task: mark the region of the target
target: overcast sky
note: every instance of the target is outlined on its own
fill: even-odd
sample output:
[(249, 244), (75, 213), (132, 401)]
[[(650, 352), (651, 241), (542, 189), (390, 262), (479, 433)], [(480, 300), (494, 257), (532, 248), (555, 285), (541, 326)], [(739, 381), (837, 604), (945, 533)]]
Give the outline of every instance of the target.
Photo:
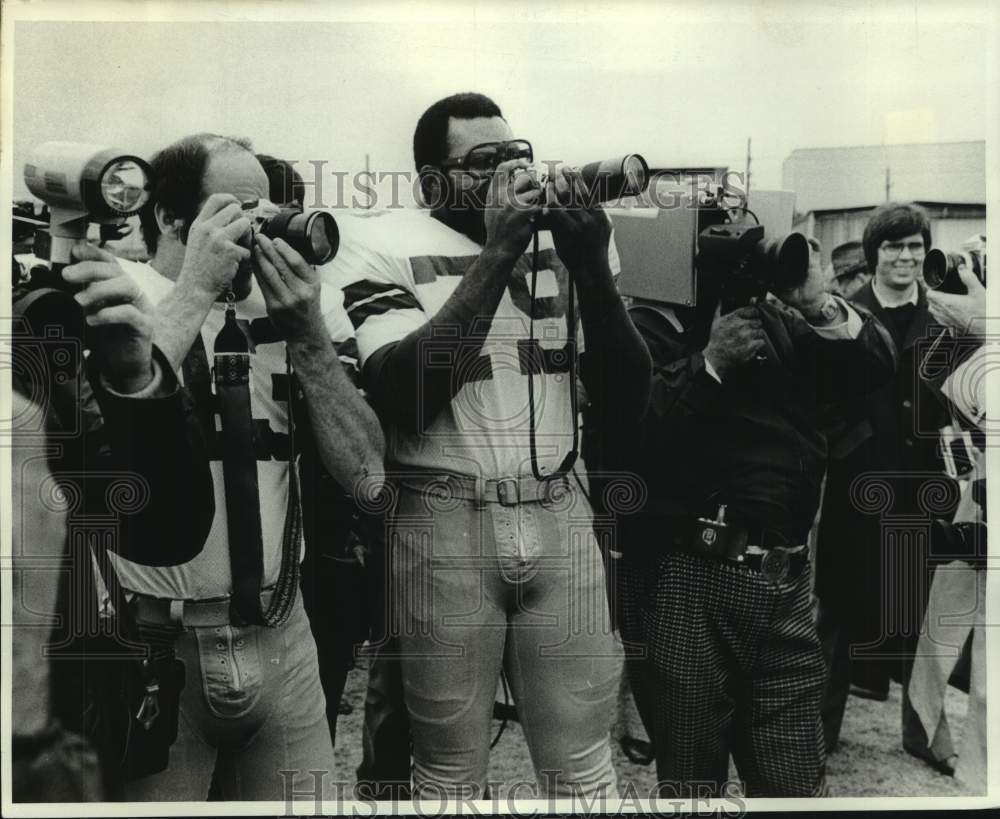
[[(328, 160), (332, 169), (363, 170), (366, 152), (375, 170), (410, 170), (412, 130), (422, 110), (442, 96), (462, 90), (482, 91), (497, 100), (516, 135), (531, 139), (540, 158), (579, 162), (637, 150), (656, 166), (721, 164), (743, 170), (747, 137), (752, 137), (754, 185), (780, 188), (782, 162), (795, 147), (985, 139), (988, 50), (985, 3), (872, 3), (825, 1), (573, 5), (537, 7), (494, 3), (449, 4), (424, 13), (374, 4), (348, 9), (355, 21), (289, 22), (304, 10), (290, 5), (228, 3), (215, 13), (227, 22), (17, 23), (14, 36), (14, 195), (25, 193), (19, 172), (29, 147), (49, 138), (108, 143), (144, 156), (183, 134), (204, 130), (250, 137), (258, 150), (298, 160)], [(125, 13), (160, 14), (165, 4), (135, 3)], [(310, 14), (344, 14), (342, 5), (304, 6)], [(188, 16), (206, 12), (193, 3), (177, 7)], [(243, 22), (252, 9), (272, 22)]]

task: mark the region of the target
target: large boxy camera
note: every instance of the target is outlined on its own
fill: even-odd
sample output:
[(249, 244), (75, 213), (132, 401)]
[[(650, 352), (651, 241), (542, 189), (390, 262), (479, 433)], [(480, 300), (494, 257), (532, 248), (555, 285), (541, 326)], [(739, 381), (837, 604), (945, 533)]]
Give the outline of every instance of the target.
[(650, 186), (652, 205), (612, 210), (616, 242), (623, 264), (618, 288), (622, 295), (641, 300), (694, 307), (697, 300), (699, 274), (711, 276), (717, 283), (724, 313), (766, 294), (801, 285), (808, 275), (809, 245), (804, 235), (790, 231), (796, 196), (788, 191), (755, 191), (748, 198), (720, 187), (695, 193), (678, 188), (665, 193), (659, 185), (662, 171), (655, 174)]

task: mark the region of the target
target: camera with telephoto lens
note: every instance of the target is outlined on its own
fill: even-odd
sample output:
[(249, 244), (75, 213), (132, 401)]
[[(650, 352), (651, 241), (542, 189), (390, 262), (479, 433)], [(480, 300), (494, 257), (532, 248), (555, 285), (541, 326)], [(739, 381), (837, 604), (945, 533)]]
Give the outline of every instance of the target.
[(970, 249), (962, 253), (935, 248), (928, 251), (924, 258), (922, 270), (924, 283), (928, 288), (939, 292), (962, 295), (968, 292), (958, 272), (960, 267), (969, 266), (981, 283), (986, 287), (986, 268), (985, 241), (982, 248)]
[(104, 146), (71, 142), (54, 141), (40, 144), (30, 154), (24, 166), (23, 177), (28, 190), (44, 203), (43, 215), (47, 213), (48, 220), (31, 218), (23, 206), (14, 217), (24, 231), (31, 224), (34, 228), (33, 254), (40, 261), (25, 272), (15, 265), (13, 304), (15, 313), (26, 318), (34, 328), (57, 325), (71, 336), (81, 338), (84, 325), (82, 311), (71, 295), (78, 289), (66, 283), (61, 275), (63, 269), (73, 262), (72, 247), (86, 243), (90, 224), (99, 224), (102, 239), (117, 238), (125, 227), (127, 218), (138, 213), (148, 199), (152, 174), (149, 166), (141, 157)]
[(295, 208), (279, 208), (271, 204), (255, 201), (243, 204), (244, 214), (251, 220), (252, 231), (273, 239), (282, 239), (300, 254), (309, 265), (323, 265), (333, 260), (339, 248), (339, 230), (333, 215), (324, 211), (304, 212)]
[[(583, 201), (578, 203), (571, 199), (571, 204), (589, 206), (617, 201), (625, 197), (638, 196), (645, 191), (649, 183), (649, 168), (646, 160), (639, 154), (634, 153), (610, 159), (589, 163), (578, 168), (582, 181), (586, 188)], [(554, 168), (547, 168), (543, 165), (533, 165), (524, 171), (532, 173), (539, 188), (544, 188), (552, 177)], [(538, 221), (540, 227), (547, 228), (547, 220), (543, 219)]]

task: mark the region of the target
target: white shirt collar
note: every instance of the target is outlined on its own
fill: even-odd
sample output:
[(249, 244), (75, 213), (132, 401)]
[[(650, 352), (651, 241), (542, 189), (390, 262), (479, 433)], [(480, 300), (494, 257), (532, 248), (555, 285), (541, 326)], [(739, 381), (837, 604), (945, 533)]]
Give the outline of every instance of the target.
[(872, 289), (876, 300), (883, 309), (898, 307), (908, 304), (918, 305), (919, 289), (918, 283), (914, 282), (912, 288), (910, 297), (901, 301), (889, 301), (884, 298), (874, 278), (872, 281)]

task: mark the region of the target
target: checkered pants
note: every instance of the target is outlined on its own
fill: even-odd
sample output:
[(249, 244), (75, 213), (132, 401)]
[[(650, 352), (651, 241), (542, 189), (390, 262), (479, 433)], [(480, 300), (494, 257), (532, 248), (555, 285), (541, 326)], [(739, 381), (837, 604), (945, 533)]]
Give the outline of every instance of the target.
[(625, 641), (630, 679), (642, 719), (655, 745), (658, 781), (664, 796), (716, 791), (727, 780), (729, 755), (731, 751), (747, 796), (796, 796), (825, 795), (824, 755), (820, 708), (825, 681), (825, 666), (810, 606), (808, 569), (789, 582), (768, 583), (758, 573), (739, 565), (683, 553), (658, 555), (653, 564), (620, 560), (617, 585), (622, 614), (621, 631)]

